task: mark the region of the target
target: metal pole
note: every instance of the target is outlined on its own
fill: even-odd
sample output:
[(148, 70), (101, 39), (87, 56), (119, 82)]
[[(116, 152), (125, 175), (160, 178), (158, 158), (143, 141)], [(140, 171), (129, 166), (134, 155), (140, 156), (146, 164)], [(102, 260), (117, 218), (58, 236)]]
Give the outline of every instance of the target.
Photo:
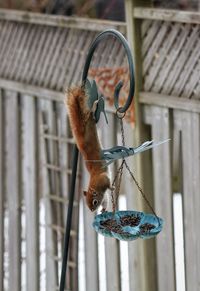
[(78, 155), (79, 152), (75, 144), (73, 151), (73, 156), (72, 175), (70, 189), (69, 203), (68, 206), (67, 220), (65, 233), (64, 246), (63, 256), (62, 265), (61, 277), (60, 282), (60, 291), (64, 291), (65, 287), (65, 282), (67, 266), (68, 251), (69, 247), (69, 243), (71, 227), (72, 216), (73, 208), (74, 197), (75, 189), (76, 175), (77, 171)]

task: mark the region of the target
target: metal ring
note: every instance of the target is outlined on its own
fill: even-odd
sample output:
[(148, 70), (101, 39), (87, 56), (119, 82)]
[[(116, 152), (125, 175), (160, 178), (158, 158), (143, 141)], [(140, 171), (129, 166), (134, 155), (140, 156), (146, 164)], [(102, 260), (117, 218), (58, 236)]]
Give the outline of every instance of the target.
[(83, 84), (85, 84), (87, 77), (91, 60), (94, 52), (99, 43), (102, 39), (108, 35), (111, 35), (116, 37), (122, 44), (126, 52), (127, 57), (129, 66), (130, 79), (130, 83), (129, 94), (125, 104), (123, 107), (119, 107), (119, 94), (121, 89), (123, 85), (122, 81), (119, 82), (116, 87), (114, 93), (114, 103), (117, 110), (121, 113), (125, 113), (131, 104), (134, 94), (135, 84), (134, 73), (134, 69), (131, 52), (130, 48), (127, 41), (121, 33), (116, 30), (112, 29), (108, 29), (99, 34), (92, 44), (89, 50), (84, 67), (83, 71), (82, 80)]
[(123, 112), (120, 111), (122, 107), (120, 107), (116, 110), (116, 114), (119, 119), (123, 119), (125, 117), (126, 113), (126, 112), (127, 111)]

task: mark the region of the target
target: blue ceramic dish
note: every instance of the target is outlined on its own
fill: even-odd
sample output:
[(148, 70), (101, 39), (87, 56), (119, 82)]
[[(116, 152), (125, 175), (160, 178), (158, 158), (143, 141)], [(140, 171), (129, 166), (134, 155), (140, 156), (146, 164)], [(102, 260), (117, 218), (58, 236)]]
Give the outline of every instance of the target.
[(162, 230), (163, 224), (163, 219), (159, 218), (154, 215), (136, 211), (118, 211), (114, 213), (112, 212), (105, 212), (96, 216), (93, 223), (93, 226), (96, 231), (101, 234), (108, 237), (113, 237), (120, 240), (130, 241), (139, 238), (146, 239), (151, 238), (155, 236)]

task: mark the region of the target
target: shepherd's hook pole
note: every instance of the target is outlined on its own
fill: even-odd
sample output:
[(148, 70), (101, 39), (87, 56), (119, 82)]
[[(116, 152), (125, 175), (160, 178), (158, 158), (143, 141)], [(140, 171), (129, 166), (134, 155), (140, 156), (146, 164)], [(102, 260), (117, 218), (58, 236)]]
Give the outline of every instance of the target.
[[(92, 60), (93, 54), (100, 41), (107, 36), (113, 36), (117, 38), (122, 44), (126, 52), (127, 57), (129, 66), (130, 82), (129, 94), (125, 104), (123, 107), (119, 107), (119, 103), (118, 102), (120, 90), (124, 84), (120, 81), (116, 87), (114, 93), (114, 101), (116, 109), (123, 114), (128, 109), (132, 101), (133, 97), (135, 84), (134, 81), (134, 71), (132, 57), (130, 49), (128, 43), (124, 37), (121, 33), (113, 29), (108, 29), (99, 34), (92, 44), (89, 50), (84, 67), (83, 72), (82, 79), (82, 83), (84, 86), (87, 79), (88, 72), (91, 60)], [(64, 291), (65, 289), (66, 275), (68, 255), (69, 243), (71, 227), (72, 216), (73, 212), (73, 206), (75, 189), (76, 175), (77, 171), (78, 155), (79, 152), (75, 144), (74, 149), (73, 156), (72, 175), (69, 196), (69, 201), (67, 217), (65, 233), (64, 244), (63, 256), (62, 265), (60, 284), (59, 291)]]

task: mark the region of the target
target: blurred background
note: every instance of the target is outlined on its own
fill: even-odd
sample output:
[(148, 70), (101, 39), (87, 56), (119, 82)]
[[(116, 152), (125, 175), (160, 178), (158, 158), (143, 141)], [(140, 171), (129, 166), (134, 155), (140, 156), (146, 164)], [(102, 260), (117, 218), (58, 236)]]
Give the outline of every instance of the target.
[[(0, 185), (0, 290), (54, 291), (59, 290), (63, 245), (72, 170), (72, 157), (74, 142), (70, 128), (67, 111), (63, 102), (66, 89), (73, 85), (80, 85), (83, 67), (89, 47), (97, 35), (102, 31), (109, 28), (118, 29), (127, 39), (131, 48), (135, 67), (136, 89), (134, 100), (125, 117), (125, 138), (127, 146), (135, 147), (147, 140), (159, 141), (170, 138), (170, 142), (148, 152), (127, 159), (128, 163), (158, 215), (164, 219), (164, 230), (154, 239), (123, 242), (97, 235), (91, 227), (95, 215), (87, 209), (82, 193), (87, 188), (88, 175), (81, 157), (79, 159), (73, 215), (65, 291), (200, 291), (200, 247), (199, 243), (200, 175), (200, 102), (200, 0), (157, 1), (143, 0), (98, 0), (94, 1), (34, 0), (0, 0)], [(120, 104), (124, 104), (129, 90), (129, 76), (127, 60), (123, 47), (114, 37), (108, 36), (100, 43), (94, 54), (88, 76), (96, 81), (99, 91), (105, 96), (108, 126), (102, 118), (98, 124), (98, 133), (104, 149), (121, 144), (122, 140), (119, 122), (116, 117), (113, 101), (113, 93), (115, 87), (121, 79), (124, 84), (120, 94)], [(150, 212), (126, 171), (123, 177), (119, 200), (119, 208)], [(119, 164), (115, 163), (109, 170), (113, 176)]]
[[(31, 11), (50, 14), (66, 15), (70, 16), (74, 15), (82, 17), (89, 17), (101, 19), (107, 19), (114, 20), (125, 21), (125, 15), (124, 0), (114, 0), (110, 1), (102, 0), (47, 0), (29, 0), (25, 1), (21, 0), (1, 0), (0, 3), (1, 8), (11, 9), (15, 9)], [(174, 9), (189, 10), (199, 10), (199, 0), (174, 0), (167, 1), (157, 0), (153, 0), (151, 4), (155, 7)]]

